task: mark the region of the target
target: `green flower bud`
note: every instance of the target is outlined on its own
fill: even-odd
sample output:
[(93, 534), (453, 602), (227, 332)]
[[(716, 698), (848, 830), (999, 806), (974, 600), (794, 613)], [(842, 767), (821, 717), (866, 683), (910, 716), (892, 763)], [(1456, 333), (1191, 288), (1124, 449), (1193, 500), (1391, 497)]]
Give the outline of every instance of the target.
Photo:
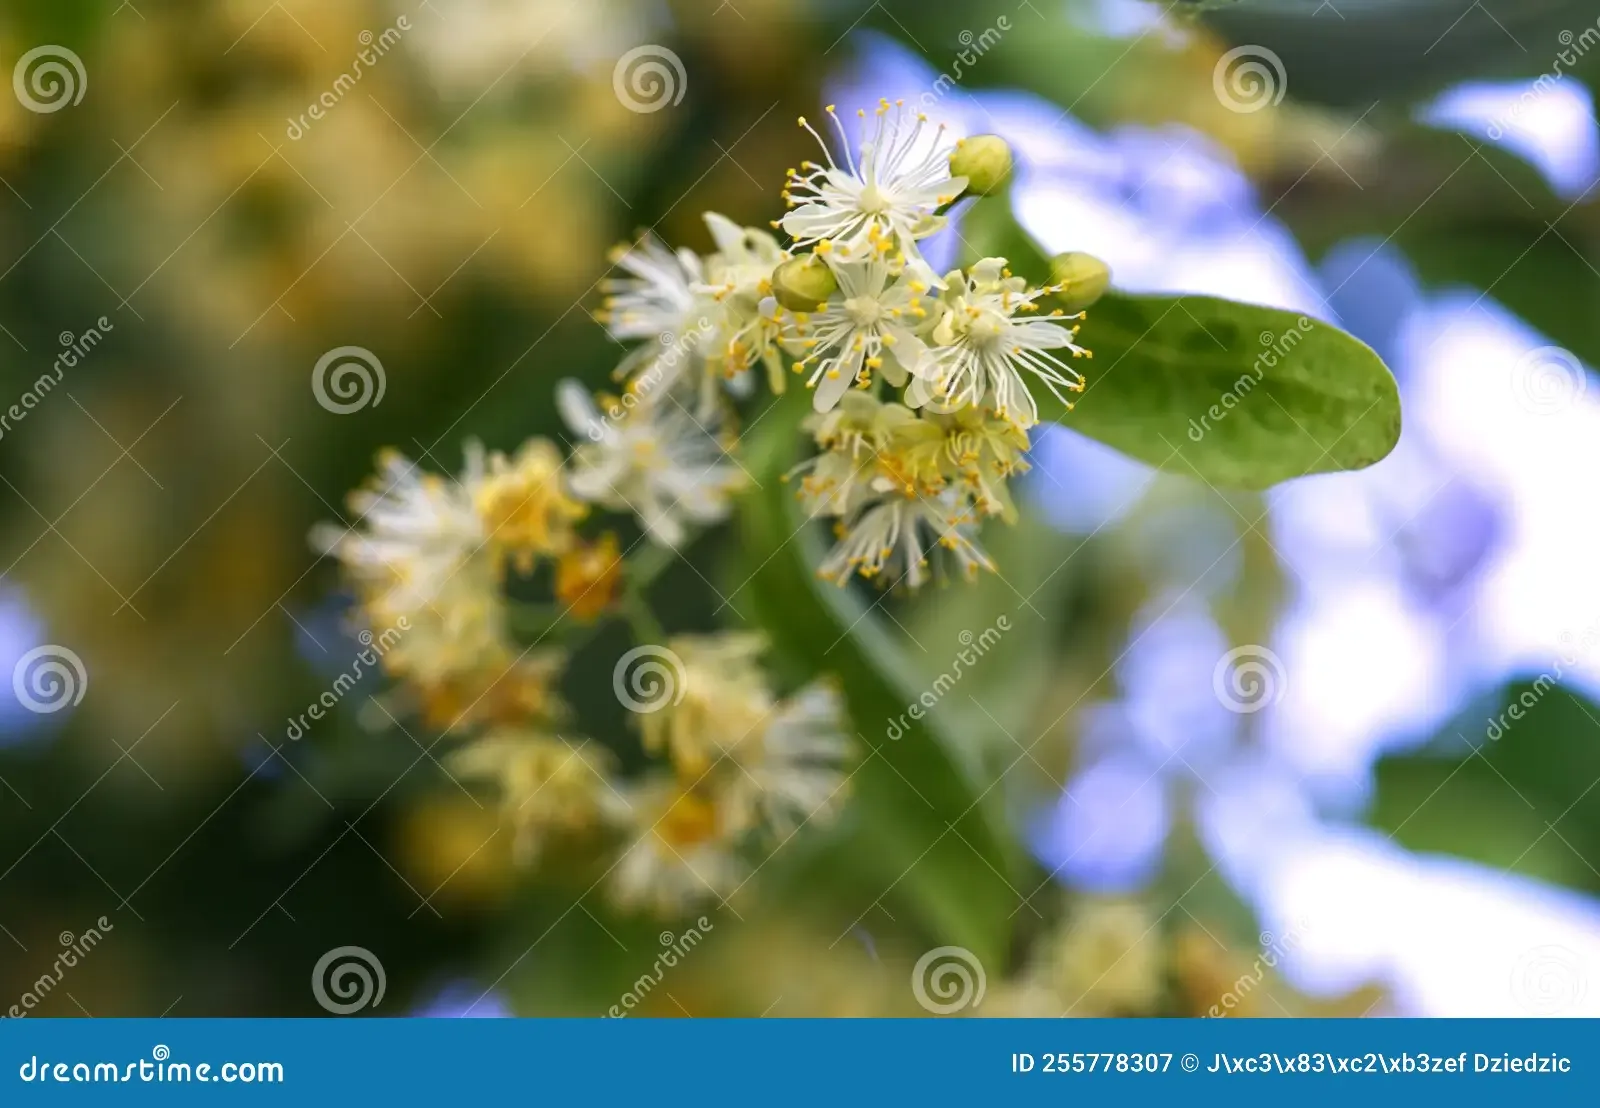
[(950, 155), (950, 170), (953, 176), (967, 178), (966, 192), (973, 195), (989, 195), (1001, 189), (1009, 179), (1013, 164), (1011, 149), (1005, 140), (995, 135), (979, 135), (957, 141), (956, 150)]
[(1052, 299), (1069, 313), (1082, 310), (1097, 302), (1110, 286), (1111, 274), (1109, 267), (1105, 262), (1087, 253), (1069, 252), (1055, 256), (1051, 263), (1051, 281), (1059, 290)]
[(815, 255), (806, 254), (782, 263), (774, 272), (771, 282), (774, 296), (781, 306), (794, 311), (805, 312), (817, 310), (838, 288), (837, 280), (829, 266)]

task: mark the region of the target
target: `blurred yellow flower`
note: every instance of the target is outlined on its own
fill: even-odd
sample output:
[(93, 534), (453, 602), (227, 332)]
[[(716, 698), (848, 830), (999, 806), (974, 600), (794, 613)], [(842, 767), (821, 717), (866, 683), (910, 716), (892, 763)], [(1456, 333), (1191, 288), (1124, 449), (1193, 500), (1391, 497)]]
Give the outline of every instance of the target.
[(580, 621), (592, 621), (611, 607), (621, 584), (623, 564), (615, 534), (608, 532), (594, 543), (579, 543), (562, 554), (556, 565), (554, 591), (556, 601), (565, 608), (567, 614)]
[(530, 572), (537, 557), (558, 555), (570, 547), (574, 540), (572, 525), (586, 515), (587, 507), (569, 495), (565, 486), (564, 459), (557, 445), (545, 439), (529, 439), (511, 459), (498, 451), (489, 455), (487, 472), (474, 491), (474, 503), (485, 528), (489, 544), (522, 573)]
[(499, 730), (469, 744), (448, 759), (448, 768), (468, 779), (490, 779), (498, 784), (502, 821), (513, 829), (515, 857), (524, 864), (537, 861), (552, 838), (593, 833), (619, 813), (620, 798), (608, 780), (611, 758), (606, 751), (586, 741), (575, 743), (529, 730)]
[(714, 796), (683, 788), (669, 776), (652, 777), (628, 791), (632, 826), (637, 837), (624, 851), (612, 871), (611, 889), (615, 900), (624, 909), (644, 908), (667, 917), (681, 914), (698, 901), (730, 897), (744, 882), (750, 868), (734, 849), (737, 828)]

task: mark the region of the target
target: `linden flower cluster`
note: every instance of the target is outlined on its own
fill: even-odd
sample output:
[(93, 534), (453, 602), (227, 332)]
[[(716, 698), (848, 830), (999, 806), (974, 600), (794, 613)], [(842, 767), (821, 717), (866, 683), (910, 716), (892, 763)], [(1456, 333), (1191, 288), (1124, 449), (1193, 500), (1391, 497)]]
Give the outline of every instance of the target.
[[(695, 526), (723, 521), (747, 480), (711, 427), (684, 407), (699, 390), (684, 373), (678, 387), (598, 402), (572, 381), (559, 384), (556, 403), (579, 441), (567, 457), (551, 440), (532, 439), (511, 457), (469, 442), (459, 476), (425, 473), (398, 452), (383, 453), (375, 477), (349, 498), (358, 526), (320, 525), (312, 544), (341, 562), (365, 624), (392, 644), (382, 659), (398, 686), (377, 704), (392, 721), (412, 715), (439, 732), (466, 740), (443, 762), (450, 773), (493, 783), (520, 859), (537, 862), (562, 845), (581, 850), (600, 842), (614, 853), (604, 875), (619, 906), (674, 914), (707, 897), (728, 898), (745, 883), (751, 849), (787, 837), (805, 823), (825, 823), (842, 800), (849, 745), (841, 698), (828, 684), (814, 684), (785, 699), (776, 695), (759, 664), (760, 637), (732, 633), (662, 639), (645, 603), (644, 588)], [(557, 691), (570, 654), (597, 620), (627, 618), (644, 645), (631, 653), (671, 663), (613, 674), (617, 695), (633, 711), (645, 752), (659, 756), (657, 767), (634, 779), (619, 778), (612, 748), (573, 733), (572, 714)], [(625, 553), (613, 531), (588, 539), (581, 531), (595, 507), (632, 512), (643, 536)], [(542, 579), (547, 569), (555, 604), (546, 610), (511, 600), (508, 585)], [(638, 360), (642, 371), (664, 377), (674, 371), (672, 351)], [(532, 614), (543, 626), (531, 645), (522, 645), (512, 628)]]
[(839, 141), (833, 146), (805, 121), (826, 162), (805, 161), (790, 172), (783, 196), (791, 210), (771, 226), (792, 239), (787, 251), (765, 230), (741, 228), (713, 212), (705, 217), (717, 249), (705, 259), (646, 238), (614, 258), (627, 275), (612, 282), (602, 319), (618, 340), (650, 338), (694, 356), (675, 358), (668, 371), (627, 358), (619, 369), (630, 395), (643, 395), (692, 375), (702, 417), (716, 410), (723, 380), (737, 393), (749, 389), (748, 371), (760, 365), (774, 393), (784, 391), (784, 362), (811, 388), (815, 416), (808, 425), (822, 453), (804, 465), (799, 495), (813, 515), (834, 520), (838, 542), (819, 573), (844, 585), (855, 575), (915, 588), (930, 576), (935, 551), (970, 577), (994, 566), (975, 538), (985, 518), (1013, 515), (1006, 480), (1027, 469), (1028, 431), (1040, 420), (1032, 389), (1042, 385), (1067, 407), (1084, 380), (1065, 360), (1088, 355), (1062, 305), (1088, 303), (1082, 284), (1104, 289), (1104, 268), (1033, 289), (997, 257), (939, 276), (922, 257), (918, 243), (947, 225), (947, 212), (961, 197), (998, 191), (1011, 172), (1010, 148), (994, 135), (952, 141), (921, 114), (882, 100), (874, 112), (861, 111), (860, 141), (854, 144), (832, 105), (825, 110)]
[[(1104, 285), (1104, 269), (1032, 289), (997, 257), (939, 276), (923, 261), (918, 243), (941, 228), (958, 197), (995, 192), (1010, 174), (1010, 148), (992, 135), (952, 143), (922, 116), (881, 101), (853, 148), (831, 106), (827, 112), (843, 143), (836, 154), (814, 131), (826, 161), (792, 169), (784, 196), (792, 210), (773, 225), (792, 241), (706, 213), (713, 253), (671, 250), (650, 236), (617, 251), (600, 319), (618, 342), (637, 343), (617, 368), (620, 396), (594, 396), (572, 380), (556, 385), (556, 403), (576, 446), (534, 438), (509, 457), (469, 442), (459, 476), (425, 473), (398, 452), (381, 455), (377, 476), (349, 499), (357, 525), (317, 527), (312, 543), (341, 562), (368, 627), (407, 629), (382, 657), (398, 687), (377, 703), (393, 721), (409, 715), (462, 743), (445, 764), (459, 775), (493, 781), (522, 858), (537, 860), (569, 840), (615, 845), (607, 875), (618, 903), (676, 913), (707, 894), (725, 899), (747, 881), (749, 853), (837, 813), (852, 752), (839, 694), (823, 682), (780, 697), (760, 666), (761, 639), (732, 633), (668, 638), (651, 614), (646, 593), (655, 576), (699, 529), (725, 521), (749, 478), (734, 456), (736, 404), (762, 378), (780, 394), (790, 367), (813, 392), (807, 427), (820, 452), (797, 468), (799, 497), (814, 517), (833, 519), (839, 540), (818, 571), (841, 586), (856, 576), (915, 587), (930, 576), (934, 553), (969, 576), (994, 567), (975, 537), (984, 519), (1015, 517), (1007, 480), (1027, 469), (1028, 431), (1039, 419), (1031, 388), (1040, 383), (1063, 401), (1083, 383), (1061, 357), (1086, 355), (1061, 304)], [(612, 746), (574, 735), (572, 714), (556, 690), (572, 653), (601, 619), (626, 620), (639, 644), (617, 664), (612, 683), (656, 769), (623, 779)], [(625, 550), (616, 531), (586, 532), (595, 509), (631, 514), (640, 534)], [(547, 580), (555, 603), (544, 608), (511, 599)]]
[[(593, 505), (630, 507), (654, 548), (667, 551), (685, 538), (686, 521), (711, 523), (724, 518), (742, 481), (717, 444), (680, 411), (635, 406), (618, 423), (607, 423), (585, 393), (566, 383), (559, 404), (587, 441), (565, 459), (553, 442), (534, 438), (510, 458), (469, 442), (464, 469), (456, 479), (423, 472), (397, 452), (383, 454), (376, 477), (349, 499), (362, 529), (322, 525), (313, 530), (313, 545), (340, 560), (369, 627), (401, 629), (382, 661), (400, 685), (379, 704), (391, 719), (414, 714), (439, 731), (468, 738), (444, 763), (452, 774), (494, 782), (520, 859), (535, 862), (558, 845), (603, 842), (616, 848), (606, 875), (618, 905), (674, 914), (707, 897), (728, 898), (747, 881), (749, 846), (788, 837), (807, 822), (825, 823), (840, 805), (850, 751), (841, 698), (828, 684), (814, 684), (785, 699), (775, 695), (757, 660), (765, 644), (758, 636), (731, 633), (679, 637), (632, 652), (672, 661), (614, 675), (619, 697), (635, 712), (642, 745), (665, 764), (634, 780), (620, 779), (611, 749), (571, 732), (572, 715), (556, 690), (568, 657), (557, 643), (604, 616), (635, 614), (654, 564), (644, 554), (624, 558), (614, 532), (585, 540), (578, 530)], [(510, 577), (525, 578), (547, 564), (553, 569), (554, 619), (533, 646), (522, 646), (511, 633), (516, 606), (506, 595)]]

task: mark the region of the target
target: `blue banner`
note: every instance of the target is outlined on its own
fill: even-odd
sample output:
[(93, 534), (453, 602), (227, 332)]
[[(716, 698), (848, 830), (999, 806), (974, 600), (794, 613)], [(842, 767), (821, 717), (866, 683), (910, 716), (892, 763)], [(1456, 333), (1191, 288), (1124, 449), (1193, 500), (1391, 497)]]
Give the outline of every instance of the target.
[(542, 1103), (583, 1096), (585, 1103), (828, 1105), (939, 1102), (975, 1095), (1004, 1096), (1006, 1104), (1061, 1104), (1085, 1095), (1116, 1096), (1120, 1103), (1264, 1103), (1292, 1098), (1295, 1108), (1311, 1103), (1414, 1104), (1417, 1096), (1449, 1096), (1454, 1104), (1505, 1103), (1507, 1098), (1596, 1103), (1600, 1080), (1594, 1026), (1580, 1021), (1257, 1020), (1253, 1021), (1093, 1020), (766, 1020), (598, 1021), (576, 1020), (101, 1020), (11, 1020), (0, 1025), (0, 1104), (167, 1103), (192, 1097), (214, 1104), (291, 1098), (297, 1106), (395, 1101), (450, 1103), (483, 1095)]

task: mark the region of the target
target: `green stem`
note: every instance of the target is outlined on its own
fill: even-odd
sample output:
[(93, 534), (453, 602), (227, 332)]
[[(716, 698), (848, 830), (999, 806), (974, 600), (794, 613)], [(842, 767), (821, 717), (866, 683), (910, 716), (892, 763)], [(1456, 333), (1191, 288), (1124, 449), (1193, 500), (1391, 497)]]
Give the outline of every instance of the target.
[(634, 636), (642, 644), (665, 644), (668, 634), (650, 609), (645, 592), (635, 583), (630, 583), (625, 589), (621, 598), (620, 610)]
[(649, 543), (642, 552), (634, 556), (627, 565), (629, 583), (635, 588), (646, 591), (665, 569), (669, 567), (678, 556), (677, 551), (671, 548)]

